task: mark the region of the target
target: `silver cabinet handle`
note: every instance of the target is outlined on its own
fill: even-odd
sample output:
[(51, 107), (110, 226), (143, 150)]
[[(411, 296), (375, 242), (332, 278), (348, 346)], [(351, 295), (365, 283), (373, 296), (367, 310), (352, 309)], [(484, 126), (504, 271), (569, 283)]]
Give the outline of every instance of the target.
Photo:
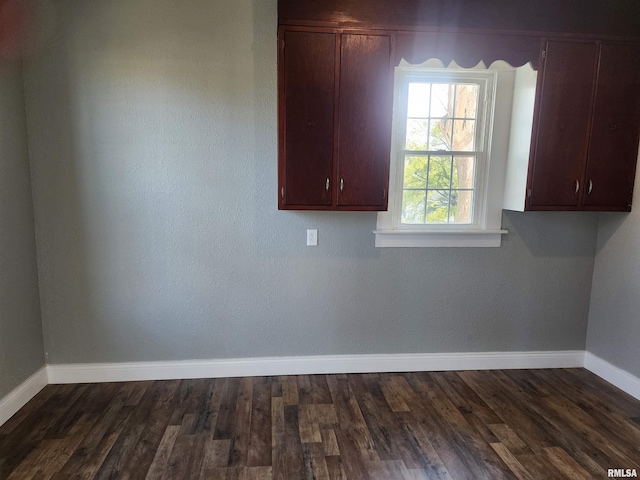
[(340, 180), (340, 191), (342, 192), (344, 188), (344, 180), (342, 177)]
[(325, 190), (328, 191), (329, 191), (330, 184), (330, 180), (328, 177), (326, 180)]
[(284, 199), (284, 187), (281, 187), (281, 198)]
[(579, 182), (576, 178), (575, 185), (575, 193), (577, 194), (579, 190)]
[(593, 186), (592, 180), (589, 180), (589, 183), (588, 192), (586, 193), (590, 194), (592, 192)]

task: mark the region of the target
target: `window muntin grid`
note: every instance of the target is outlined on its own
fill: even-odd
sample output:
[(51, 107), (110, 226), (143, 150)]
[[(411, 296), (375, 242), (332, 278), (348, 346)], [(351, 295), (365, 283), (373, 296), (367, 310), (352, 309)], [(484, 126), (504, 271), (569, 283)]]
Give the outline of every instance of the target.
[(483, 96), (483, 82), (479, 80), (456, 79), (452, 80), (437, 78), (431, 81), (422, 79), (410, 81), (406, 85), (405, 126), (403, 137), (403, 163), (402, 202), (400, 222), (407, 225), (462, 225), (474, 223), (475, 213), (477, 173), (478, 165), (483, 156), (481, 131), (484, 119)]

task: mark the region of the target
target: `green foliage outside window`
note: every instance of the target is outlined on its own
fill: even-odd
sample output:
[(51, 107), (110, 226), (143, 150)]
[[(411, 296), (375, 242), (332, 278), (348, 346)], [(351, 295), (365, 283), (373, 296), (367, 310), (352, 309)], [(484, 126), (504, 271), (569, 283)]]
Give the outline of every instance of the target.
[[(474, 156), (455, 156), (447, 152), (458, 151), (472, 151), (475, 147), (475, 118), (468, 118), (468, 111), (472, 109), (475, 116), (477, 97), (477, 85), (440, 84), (438, 89), (444, 97), (440, 102), (441, 116), (424, 118), (407, 118), (406, 128), (402, 213), (402, 222), (409, 224), (424, 224), (469, 223), (471, 219), (471, 203), (473, 186), (474, 164)], [(459, 200), (461, 196), (464, 200), (460, 219), (458, 215)], [(434, 102), (436, 97), (434, 88), (429, 96)], [(421, 101), (426, 106), (423, 99), (416, 95), (416, 100)], [(423, 92), (426, 84), (422, 84)], [(466, 117), (458, 120), (460, 116)]]

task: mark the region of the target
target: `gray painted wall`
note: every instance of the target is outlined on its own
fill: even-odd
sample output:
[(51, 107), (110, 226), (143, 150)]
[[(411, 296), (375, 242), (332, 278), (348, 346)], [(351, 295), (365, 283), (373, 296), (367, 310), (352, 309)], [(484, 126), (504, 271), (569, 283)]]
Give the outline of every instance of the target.
[(633, 200), (634, 211), (629, 214), (601, 214), (598, 231), (597, 250), (593, 279), (587, 342), (587, 350), (614, 365), (640, 377), (640, 198), (640, 169), (638, 169)]
[[(499, 249), (374, 249), (375, 213), (282, 212), (277, 210), (276, 39), (276, 0), (191, 0), (187, 3), (164, 0), (61, 1), (56, 2), (56, 23), (43, 48), (30, 59), (25, 79), (32, 165), (45, 344), (50, 363), (139, 361), (284, 355), (584, 349), (597, 225), (595, 214), (545, 213), (505, 213), (504, 226), (511, 231)], [(319, 228), (319, 247), (305, 247), (306, 228)]]
[(32, 200), (29, 169), (21, 66), (19, 62), (0, 62), (0, 399), (44, 365), (43, 340), (39, 300)]

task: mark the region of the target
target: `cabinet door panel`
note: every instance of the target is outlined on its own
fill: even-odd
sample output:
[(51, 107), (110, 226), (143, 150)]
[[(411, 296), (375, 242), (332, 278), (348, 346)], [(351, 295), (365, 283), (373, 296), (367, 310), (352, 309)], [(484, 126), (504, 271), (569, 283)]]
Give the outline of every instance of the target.
[(546, 45), (546, 56), (542, 81), (537, 122), (537, 136), (530, 182), (531, 196), (529, 200), (529, 207), (562, 206), (574, 207), (578, 205), (582, 189), (576, 193), (576, 181), (581, 181), (587, 149), (597, 54), (597, 45), (593, 43), (565, 42), (548, 41)]
[(386, 192), (388, 181), (388, 167), (390, 159), (390, 146), (392, 107), (391, 71), (390, 58), (390, 36), (355, 34), (344, 34), (341, 38), (341, 50), (338, 155), (338, 206), (372, 206), (384, 211), (387, 205)]
[(584, 206), (602, 206), (623, 209), (628, 209), (631, 203), (640, 131), (640, 52), (637, 46), (610, 45), (604, 44), (601, 48), (598, 77), (591, 137), (585, 181), (592, 186), (591, 193), (585, 192), (584, 199)]
[(335, 61), (336, 39), (333, 33), (286, 31), (284, 41), (284, 107), (280, 107), (284, 113), (284, 169), (285, 205), (313, 206), (332, 205), (331, 190), (326, 188), (326, 180), (332, 178), (333, 166), (335, 84)]

